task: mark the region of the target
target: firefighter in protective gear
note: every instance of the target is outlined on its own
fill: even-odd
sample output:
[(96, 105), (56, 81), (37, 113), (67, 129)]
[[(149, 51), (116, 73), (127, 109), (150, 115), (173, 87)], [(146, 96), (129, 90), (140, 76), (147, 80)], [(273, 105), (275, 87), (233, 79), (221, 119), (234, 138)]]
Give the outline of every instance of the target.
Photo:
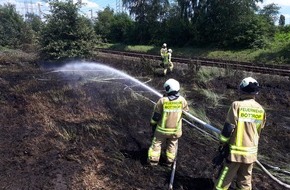
[(168, 70), (168, 68), (171, 73), (173, 69), (173, 64), (171, 60), (172, 56), (172, 49), (168, 49), (167, 57), (168, 55), (167, 65), (165, 65), (164, 70), (165, 68), (164, 73), (164, 75), (166, 75)]
[(154, 134), (153, 138), (152, 143), (148, 151), (148, 160), (151, 165), (158, 165), (161, 154), (161, 146), (166, 143), (166, 161), (165, 165), (171, 166), (174, 161), (176, 154), (178, 140), (182, 135), (182, 115), (183, 111), (189, 111), (188, 104), (184, 97), (179, 94), (180, 86), (179, 82), (174, 79), (168, 79), (164, 84), (164, 86), (166, 93), (163, 97), (160, 98), (154, 108), (153, 114), (150, 123), (151, 126), (153, 126)]
[(239, 86), (240, 98), (238, 101), (234, 101), (229, 108), (224, 126), (220, 135), (220, 141), (221, 145), (228, 145), (229, 149), (229, 153), (226, 158), (225, 163), (215, 183), (215, 189), (220, 190), (225, 190), (229, 188), (234, 177), (237, 176), (236, 181), (237, 189), (246, 190), (251, 190), (252, 188), (251, 180), (252, 176), (253, 163), (257, 160), (258, 145), (260, 133), (266, 122), (266, 114), (264, 109), (259, 103), (255, 101), (255, 97), (258, 93), (259, 89), (259, 84), (253, 77), (247, 77), (241, 81)]
[(167, 53), (167, 44), (165, 43), (163, 43), (162, 48), (161, 47), (160, 52), (162, 63), (164, 63), (164, 59)]
[(165, 53), (167, 53), (167, 44), (165, 43), (163, 43), (162, 48), (160, 50), (160, 54), (163, 59)]

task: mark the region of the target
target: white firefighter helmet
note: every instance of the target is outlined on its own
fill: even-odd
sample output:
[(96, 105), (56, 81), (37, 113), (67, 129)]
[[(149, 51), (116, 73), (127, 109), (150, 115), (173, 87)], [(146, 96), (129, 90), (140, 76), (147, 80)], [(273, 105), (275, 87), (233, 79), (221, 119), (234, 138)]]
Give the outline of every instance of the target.
[(162, 46), (163, 48), (167, 47), (167, 44), (165, 43), (164, 42)]
[(168, 49), (168, 52), (171, 53), (172, 53), (172, 49)]
[(180, 89), (180, 85), (178, 81), (174, 79), (170, 78), (172, 79), (168, 79), (164, 84), (164, 86), (166, 93), (169, 93), (174, 91), (178, 92)]
[(255, 79), (251, 77), (246, 77), (248, 78), (244, 78), (241, 82), (239, 86), (239, 90), (243, 93), (250, 94), (258, 94), (259, 90), (259, 83)]

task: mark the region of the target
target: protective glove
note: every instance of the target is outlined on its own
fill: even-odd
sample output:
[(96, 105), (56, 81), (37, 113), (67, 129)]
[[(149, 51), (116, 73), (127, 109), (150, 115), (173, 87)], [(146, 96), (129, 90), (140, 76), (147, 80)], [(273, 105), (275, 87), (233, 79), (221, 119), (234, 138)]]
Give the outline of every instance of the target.
[(227, 157), (228, 157), (229, 153), (229, 145), (227, 144), (220, 144), (219, 148), (218, 149), (218, 154), (212, 159), (212, 163), (214, 166), (215, 167), (220, 166)]

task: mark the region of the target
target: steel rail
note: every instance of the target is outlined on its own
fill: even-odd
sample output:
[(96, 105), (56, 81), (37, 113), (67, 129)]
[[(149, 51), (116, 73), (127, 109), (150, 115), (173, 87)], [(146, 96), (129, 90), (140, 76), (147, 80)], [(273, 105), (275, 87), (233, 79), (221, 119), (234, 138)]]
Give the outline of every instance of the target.
[[(290, 65), (276, 65), (270, 64), (256, 63), (244, 62), (225, 60), (212, 59), (196, 57), (190, 58), (175, 57), (171, 60), (176, 63), (180, 63), (187, 64), (187, 65), (192, 64), (204, 66), (216, 67), (223, 68), (248, 71), (266, 74), (285, 76), (289, 76), (290, 78)], [(159, 55), (155, 55), (143, 53), (136, 52), (120, 51), (98, 48), (97, 51), (104, 53), (114, 54), (119, 55), (133, 57), (141, 58), (145, 58), (155, 60), (160, 60), (160, 56)]]

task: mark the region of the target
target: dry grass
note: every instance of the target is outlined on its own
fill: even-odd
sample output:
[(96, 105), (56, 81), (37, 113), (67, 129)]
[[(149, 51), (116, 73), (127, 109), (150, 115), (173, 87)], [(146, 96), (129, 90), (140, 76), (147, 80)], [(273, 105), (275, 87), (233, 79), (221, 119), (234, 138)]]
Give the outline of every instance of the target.
[[(120, 82), (115, 80), (103, 82), (91, 80), (78, 80), (77, 76), (70, 80), (59, 74), (52, 73), (48, 76), (42, 69), (30, 64), (4, 64), (0, 68), (0, 94), (1, 146), (0, 184), (9, 189), (25, 188), (38, 189), (165, 189), (168, 181), (169, 171), (163, 167), (149, 168), (144, 165), (151, 139), (151, 129), (149, 125), (153, 104), (143, 97), (143, 93), (155, 102), (158, 97), (139, 91), (138, 86), (124, 85)], [(180, 79), (182, 86), (182, 91), (191, 103), (191, 108), (194, 115), (204, 115), (205, 121), (211, 121), (215, 124), (223, 121), (227, 108), (213, 105), (225, 104), (231, 101), (234, 97), (235, 80), (239, 81), (237, 75), (228, 76), (219, 71), (215, 75), (211, 72), (202, 76), (208, 76), (205, 82), (199, 81), (194, 77), (188, 78), (188, 73), (177, 72), (168, 77), (174, 77)], [(175, 185), (175, 189), (211, 189), (211, 179), (212, 175), (211, 158), (215, 151), (215, 143), (186, 125), (184, 125), (184, 134), (180, 141), (180, 145)], [(99, 58), (108, 60), (108, 65), (114, 65), (121, 70), (133, 75), (144, 76), (151, 79), (147, 84), (162, 92), (162, 86), (167, 77), (157, 77), (152, 74), (150, 68), (154, 63), (146, 65), (146, 60), (127, 60), (123, 58), (116, 60), (105, 56)], [(280, 150), (280, 146), (287, 148), (287, 144), (280, 143), (272, 137), (287, 139), (287, 132), (277, 129), (273, 135), (273, 130), (266, 129), (261, 149), (264, 153), (268, 148), (267, 143), (276, 150), (277, 154), (266, 153), (269, 159), (278, 158), (281, 164), (287, 164), (287, 155), (284, 149)], [(270, 180), (258, 171), (253, 179), (256, 187), (266, 186), (275, 190), (276, 185), (270, 182), (264, 183)], [(281, 98), (278, 88), (287, 89), (287, 81), (282, 82), (278, 79), (272, 80), (279, 82), (273, 91), (267, 96), (263, 96), (264, 100)], [(274, 116), (272, 110), (270, 118), (278, 122), (281, 117)], [(210, 107), (205, 97), (213, 101)], [(227, 87), (230, 92), (227, 96), (224, 92)], [(221, 100), (216, 97), (221, 94), (225, 95)], [(271, 80), (265, 79), (266, 84), (270, 85)], [(202, 90), (206, 93), (196, 93)], [(277, 100), (277, 105), (283, 100)], [(280, 156), (277, 151), (283, 151)], [(288, 93), (283, 96), (289, 98)], [(145, 64), (138, 65), (139, 61)], [(221, 89), (215, 89), (218, 85)], [(44, 78), (48, 80), (38, 80)], [(264, 182), (260, 184), (259, 180)]]

